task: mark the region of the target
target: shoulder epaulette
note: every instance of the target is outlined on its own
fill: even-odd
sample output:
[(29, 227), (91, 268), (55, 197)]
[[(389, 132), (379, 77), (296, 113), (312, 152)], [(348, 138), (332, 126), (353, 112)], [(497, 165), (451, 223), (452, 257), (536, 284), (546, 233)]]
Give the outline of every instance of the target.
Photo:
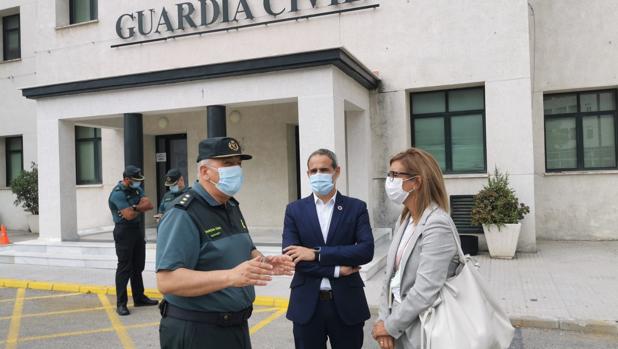
[(195, 192), (191, 190), (190, 190), (178, 197), (174, 206), (186, 210), (194, 199), (195, 197)]

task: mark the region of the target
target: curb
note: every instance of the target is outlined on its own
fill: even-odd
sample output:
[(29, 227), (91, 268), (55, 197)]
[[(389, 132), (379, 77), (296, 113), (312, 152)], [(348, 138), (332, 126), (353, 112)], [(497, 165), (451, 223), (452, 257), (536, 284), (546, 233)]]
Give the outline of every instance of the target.
[(548, 318), (544, 318), (524, 316), (513, 316), (509, 318), (514, 327), (562, 330), (565, 331), (576, 331), (584, 333), (598, 334), (602, 334), (618, 336), (618, 321), (600, 320), (565, 319)]
[[(516, 328), (528, 328), (554, 330), (573, 331), (591, 334), (600, 334), (618, 336), (618, 321), (602, 320), (563, 319), (551, 318), (544, 318), (529, 316), (510, 316), (511, 325)], [(376, 306), (370, 306), (370, 312), (376, 316), (379, 312), (379, 308)]]
[[(116, 291), (114, 286), (106, 286), (70, 283), (50, 282), (41, 282), (33, 280), (0, 279), (0, 287), (9, 288), (22, 288), (36, 290), (64, 292), (74, 293), (91, 294), (116, 295)], [(288, 305), (288, 299), (279, 297), (261, 296), (257, 296), (253, 304), (257, 306), (273, 307), (283, 309), (287, 309)], [(156, 289), (145, 289), (144, 294), (150, 298), (163, 299), (162, 294)], [(127, 289), (128, 296), (132, 295), (130, 288)]]

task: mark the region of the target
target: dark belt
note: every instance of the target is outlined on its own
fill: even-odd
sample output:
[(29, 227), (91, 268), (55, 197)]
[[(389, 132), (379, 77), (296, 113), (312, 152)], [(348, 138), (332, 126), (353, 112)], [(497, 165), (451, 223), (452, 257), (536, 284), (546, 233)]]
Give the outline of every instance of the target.
[(175, 306), (164, 300), (159, 304), (160, 314), (164, 317), (169, 316), (181, 320), (211, 324), (223, 327), (239, 326), (245, 324), (250, 317), (253, 309), (251, 306), (238, 312), (207, 312), (188, 310)]
[(320, 290), (319, 297), (319, 299), (324, 301), (333, 300), (333, 294), (332, 290)]
[(125, 227), (139, 227), (140, 225), (140, 223), (138, 222), (117, 222), (119, 223), (115, 223), (115, 225)]

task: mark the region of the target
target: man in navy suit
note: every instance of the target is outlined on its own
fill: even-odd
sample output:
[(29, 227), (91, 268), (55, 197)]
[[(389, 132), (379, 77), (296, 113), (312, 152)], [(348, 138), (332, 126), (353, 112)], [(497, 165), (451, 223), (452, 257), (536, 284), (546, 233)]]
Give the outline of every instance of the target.
[(336, 188), (336, 182), (341, 172), (335, 155), (331, 150), (319, 149), (311, 154), (308, 160), (308, 174), (313, 192), (312, 195), (289, 204), (286, 209), (283, 236), (284, 253), (292, 257), (296, 265), (295, 274), (290, 285), (291, 291), (287, 318), (292, 321), (296, 349), (326, 349), (327, 337), (333, 349), (361, 349), (363, 344), (363, 325), (370, 315), (364, 291), (364, 284), (359, 274), (360, 266), (372, 260), (374, 251), (374, 242), (366, 206), (363, 201), (341, 195)]

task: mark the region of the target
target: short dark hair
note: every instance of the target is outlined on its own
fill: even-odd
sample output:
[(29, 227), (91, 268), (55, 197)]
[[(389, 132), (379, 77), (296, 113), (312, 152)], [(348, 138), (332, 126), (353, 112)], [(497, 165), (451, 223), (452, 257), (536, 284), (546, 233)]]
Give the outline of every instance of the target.
[(326, 156), (331, 159), (332, 163), (332, 168), (335, 169), (338, 167), (338, 162), (335, 153), (330, 150), (322, 148), (319, 149), (311, 153), (307, 161), (307, 167), (309, 166), (309, 162), (313, 156), (321, 155)]

